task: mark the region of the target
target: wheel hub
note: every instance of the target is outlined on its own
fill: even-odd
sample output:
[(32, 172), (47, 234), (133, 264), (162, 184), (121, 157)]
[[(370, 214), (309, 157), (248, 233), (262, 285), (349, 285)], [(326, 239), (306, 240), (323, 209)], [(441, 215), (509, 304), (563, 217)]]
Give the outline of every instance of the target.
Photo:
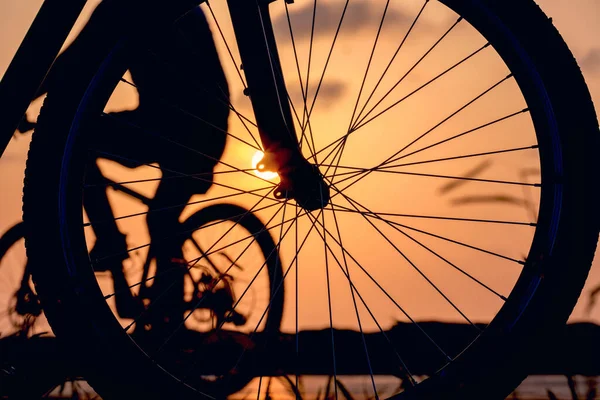
[(324, 207), (329, 203), (330, 197), (330, 189), (319, 169), (317, 165), (311, 164), (303, 158), (285, 157), (281, 155), (275, 156), (267, 153), (257, 168), (262, 171), (273, 170), (277, 170), (281, 180), (274, 192), (275, 199), (295, 199), (298, 204), (303, 208), (309, 211), (313, 211)]
[(285, 174), (281, 175), (281, 182), (275, 190), (275, 198), (293, 198), (300, 206), (309, 211), (313, 211), (324, 207), (329, 203), (330, 197), (330, 190), (317, 166), (306, 162), (306, 165), (291, 170)]

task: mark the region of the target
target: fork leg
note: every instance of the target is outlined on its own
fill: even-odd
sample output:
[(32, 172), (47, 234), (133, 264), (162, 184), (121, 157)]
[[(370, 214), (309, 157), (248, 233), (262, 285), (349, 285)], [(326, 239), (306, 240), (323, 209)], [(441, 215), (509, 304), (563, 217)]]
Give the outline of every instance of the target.
[(248, 86), (248, 91), (252, 104), (260, 136), (265, 152), (265, 157), (262, 162), (264, 169), (278, 171), (281, 182), (273, 195), (279, 199), (295, 199), (299, 205), (308, 210), (313, 210), (324, 207), (330, 199), (329, 189), (317, 166), (311, 164), (303, 157), (295, 131), (289, 99), (278, 53), (269, 11), (269, 0), (227, 0)]
[(267, 2), (259, 0), (228, 0), (229, 9), (248, 86), (248, 91), (252, 104), (261, 139), (265, 152), (275, 156), (275, 165), (268, 166), (277, 170), (290, 158), (300, 155), (291, 111), (272, 26)]

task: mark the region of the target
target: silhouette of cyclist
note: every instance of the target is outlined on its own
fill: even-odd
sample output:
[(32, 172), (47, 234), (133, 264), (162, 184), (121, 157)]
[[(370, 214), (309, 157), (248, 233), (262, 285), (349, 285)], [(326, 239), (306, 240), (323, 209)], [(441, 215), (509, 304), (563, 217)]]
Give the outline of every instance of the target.
[[(157, 163), (161, 170), (162, 176), (147, 216), (147, 222), (157, 267), (156, 276), (168, 272), (169, 279), (156, 279), (148, 290), (161, 296), (160, 304), (153, 308), (153, 312), (160, 320), (144, 320), (145, 327), (171, 329), (183, 322), (183, 296), (180, 290), (167, 290), (172, 284), (182, 288), (186, 269), (170, 260), (182, 259), (180, 238), (174, 238), (179, 217), (192, 195), (206, 193), (212, 184), (214, 167), (222, 155), (226, 141), (229, 95), (227, 83), (207, 21), (201, 9), (196, 7), (153, 40), (150, 47), (134, 46), (127, 50), (127, 66), (139, 95), (139, 106), (134, 110), (109, 113), (98, 117), (91, 132), (86, 132), (90, 148), (96, 149), (97, 154), (91, 156), (87, 166), (86, 183), (89, 187), (84, 193), (83, 204), (97, 238), (90, 255), (96, 271), (112, 271), (116, 293), (123, 289), (128, 291), (121, 264), (128, 256), (126, 238), (118, 229), (106, 192), (106, 185), (97, 163), (98, 158), (110, 159), (130, 168)], [(60, 81), (68, 78), (66, 71), (74, 71), (85, 51), (84, 37), (98, 34), (97, 27), (107, 23), (110, 12), (103, 1), (94, 11), (89, 21), (75, 40), (57, 59), (39, 94), (45, 93), (47, 88), (60, 87)], [(130, 318), (138, 315), (141, 307), (140, 302), (131, 303), (132, 298), (117, 296), (117, 309), (120, 316)]]

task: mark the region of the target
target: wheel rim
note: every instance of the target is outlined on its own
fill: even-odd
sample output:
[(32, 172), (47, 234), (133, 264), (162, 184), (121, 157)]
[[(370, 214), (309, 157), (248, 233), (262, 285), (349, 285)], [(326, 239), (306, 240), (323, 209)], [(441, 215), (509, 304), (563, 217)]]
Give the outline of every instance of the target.
[[(542, 175), (558, 166), (557, 153), (550, 150), (554, 138), (551, 130), (539, 131), (532, 129), (551, 123), (552, 116), (539, 109), (543, 99), (536, 84), (521, 86), (526, 93), (522, 94), (512, 75), (502, 74), (505, 65), (498, 55), (483, 60), (486, 72), (500, 72), (496, 80), (476, 82), (481, 84), (473, 94), (464, 86), (450, 81), (448, 91), (462, 89), (464, 96), (458, 107), (440, 104), (438, 110), (415, 120), (426, 120), (428, 128), (409, 122), (411, 114), (419, 116), (417, 104), (393, 119), (388, 115), (397, 109), (394, 101), (386, 105), (385, 100), (371, 111), (356, 101), (345, 101), (342, 95), (320, 109), (317, 102), (313, 112), (309, 102), (305, 110), (311, 115), (302, 147), (308, 160), (316, 160), (339, 202), (333, 200), (323, 212), (306, 213), (293, 204), (274, 200), (270, 195), (277, 178), (257, 178), (249, 161), (257, 150), (249, 112), (242, 96), (231, 95), (234, 111), (230, 116), (227, 147), (214, 172), (214, 183), (201, 204), (233, 201), (258, 217), (278, 244), (286, 291), (293, 294), (287, 297), (281, 327), (281, 332), (294, 334), (296, 349), (301, 349), (299, 331), (329, 330), (330, 334), (320, 345), (331, 358), (319, 358), (323, 368), (304, 365), (299, 360), (296, 368), (308, 368), (308, 375), (330, 373), (338, 384), (331, 384), (330, 389), (337, 394), (345, 389), (344, 377), (354, 369), (337, 360), (344, 352), (341, 339), (335, 340), (334, 328), (354, 330), (363, 361), (361, 372), (372, 394), (388, 397), (404, 388), (379, 390), (383, 376), (400, 375), (407, 387), (418, 382), (423, 375), (432, 375), (461, 354), (500, 310), (519, 308), (534, 292), (520, 285), (535, 283), (540, 272), (534, 263), (546, 250), (546, 238), (540, 239), (540, 226), (552, 236), (553, 214), (561, 202), (539, 201), (545, 190), (554, 191), (551, 174), (549, 185)], [(383, 373), (390, 365), (369, 354), (370, 335), (386, 336), (397, 321), (407, 321), (416, 331), (433, 355), (426, 370), (420, 366), (412, 373), (410, 363), (419, 365), (415, 358), (400, 355), (408, 349), (401, 339), (386, 350), (395, 360), (396, 369)], [(461, 346), (448, 351), (427, 332), (433, 326), (422, 322), (429, 319), (462, 320), (473, 329), (464, 338)], [(433, 63), (432, 68), (443, 72), (454, 65), (462, 66), (494, 48), (480, 39), (479, 46), (460, 54), (444, 68), (443, 64)], [(327, 131), (321, 127), (336, 123), (336, 106), (358, 116), (336, 133), (335, 137), (310, 133)], [(385, 133), (397, 129), (396, 119), (420, 132), (401, 143), (390, 143)], [(443, 17), (440, 26), (442, 38), (448, 38), (467, 21)], [(240, 93), (244, 83), (227, 66), (226, 51), (221, 56), (233, 93)], [(385, 260), (397, 259), (403, 263), (399, 288), (386, 286), (396, 279), (396, 273), (391, 274)], [(468, 122), (447, 122), (479, 100), (487, 106), (470, 112)], [(470, 301), (461, 284), (451, 289), (441, 287), (454, 279), (448, 270), (470, 283)], [(296, 42), (287, 48), (289, 58), (288, 70), (297, 74), (295, 61), (301, 44)], [(276, 33), (279, 19), (287, 24), (288, 6), (282, 3), (279, 11), (272, 10)], [(341, 60), (336, 68), (353, 64), (347, 59), (353, 54), (371, 54), (354, 41), (355, 48)], [(530, 73), (516, 54), (503, 55), (507, 62), (515, 62), (516, 73)], [(505, 312), (496, 324), (511, 325), (518, 317), (514, 310)], [(332, 86), (321, 86), (335, 94), (336, 90), (352, 91), (348, 84), (333, 79)], [(354, 141), (361, 129), (365, 138), (358, 143), (339, 139), (347, 125)], [(416, 83), (398, 98), (413, 100), (423, 83)], [(467, 27), (460, 31), (461, 47), (477, 32)], [(521, 181), (502, 173), (511, 168), (524, 169)], [(243, 390), (266, 391), (260, 377)], [(413, 17), (422, 16), (431, 4), (427, 2), (413, 9)], [(517, 93), (517, 99), (499, 107), (499, 99)], [(424, 301), (415, 294), (428, 292), (429, 308), (419, 307)], [(434, 138), (427, 136), (446, 123), (450, 126)], [(190, 156), (204, 152), (179, 146), (182, 152)], [(217, 5), (205, 9), (207, 16), (218, 15)], [(362, 281), (348, 280), (350, 273), (362, 274)], [(294, 107), (299, 112), (297, 126), (304, 125), (300, 116), (304, 105)], [(489, 190), (471, 189), (474, 185), (503, 188)], [(502, 90), (501, 96), (486, 102), (488, 95)], [(135, 85), (128, 76), (120, 85), (126, 87)], [(476, 267), (482, 264), (495, 273), (487, 274)], [(519, 249), (509, 248), (517, 241), (526, 244)], [(460, 10), (460, 2), (448, 2), (449, 6)], [(219, 38), (220, 25), (213, 27), (214, 36)], [(353, 88), (362, 93), (363, 79)], [(415, 183), (418, 178), (441, 183)], [(376, 312), (364, 304), (379, 304)], [(423, 35), (430, 39), (436, 35), (427, 30)], [(445, 147), (443, 152), (434, 154), (431, 149)], [(290, 362), (287, 374), (294, 374), (294, 366)], [(314, 270), (300, 268), (302, 263), (313, 266)], [(285, 47), (281, 45), (280, 53), (285, 61)], [(530, 127), (527, 136), (518, 130)], [(310, 9), (303, 6), (296, 16)], [(511, 264), (519, 270), (506, 271)], [(367, 123), (377, 128), (366, 131)], [(475, 76), (468, 69), (464, 77)], [(488, 143), (503, 145), (491, 149)], [(445, 196), (452, 196), (452, 203), (448, 204)], [(507, 297), (512, 305), (503, 307)], [(294, 22), (294, 13), (290, 12), (290, 23)], [(499, 138), (498, 132), (511, 132)], [(461, 207), (467, 207), (469, 212), (462, 213)], [(489, 65), (495, 59), (497, 69)], [(299, 379), (291, 382), (298, 388)], [(352, 183), (340, 190), (344, 182)], [(423, 208), (437, 213), (424, 213)], [(482, 300), (489, 295), (495, 300)], [(127, 163), (133, 160), (122, 155)], [(147, 176), (136, 179), (157, 179)], [(312, 52), (310, 42), (305, 47)], [(448, 318), (451, 312), (458, 318)], [(437, 246), (429, 245), (437, 239)], [(94, 98), (93, 90), (87, 96)]]

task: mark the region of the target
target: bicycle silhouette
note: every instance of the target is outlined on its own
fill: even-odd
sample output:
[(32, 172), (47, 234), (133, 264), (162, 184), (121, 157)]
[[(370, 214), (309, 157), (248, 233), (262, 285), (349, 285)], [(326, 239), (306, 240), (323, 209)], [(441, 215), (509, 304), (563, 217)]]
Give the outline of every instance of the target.
[[(106, 0), (98, 7), (67, 55), (57, 59), (46, 82), (48, 93), (31, 146), (24, 193), (24, 219), (32, 276), (53, 329), (86, 359), (91, 383), (103, 394), (160, 397), (225, 397), (257, 376), (257, 398), (261, 398), (262, 377), (326, 371), (335, 378), (359, 372), (369, 383), (368, 397), (388, 396), (379, 378), (391, 373), (402, 383), (393, 395), (406, 399), (477, 398), (483, 390), (489, 398), (503, 398), (524, 376), (524, 358), (533, 357), (537, 337), (564, 324), (585, 281), (598, 237), (598, 211), (592, 199), (597, 173), (598, 124), (584, 81), (568, 49), (548, 19), (531, 0), (489, 0), (296, 2), (251, 0), (205, 1), (202, 5), (177, 2), (118, 3)], [(0, 89), (0, 106), (8, 112), (3, 121), (11, 133), (53, 60), (80, 6), (60, 10), (47, 1)], [(423, 321), (451, 319), (467, 326), (456, 348), (427, 329)], [(454, 207), (438, 197), (440, 182), (470, 181), (469, 194)], [(510, 201), (528, 188), (528, 209), (491, 204), (488, 200)], [(391, 336), (387, 333), (399, 321), (412, 327), (406, 336)], [(410, 367), (425, 359), (424, 380)], [(30, 63), (27, 49), (48, 49)], [(140, 269), (130, 269), (130, 254), (142, 260)], [(304, 332), (321, 330), (324, 334), (309, 342)], [(525, 179), (510, 171), (535, 171)]]
[[(24, 235), (24, 227), (22, 222), (20, 222), (10, 228), (0, 236), (0, 259), (2, 262), (3, 286), (3, 290), (10, 290), (11, 292), (3, 294), (8, 300), (3, 308), (0, 312), (1, 317), (0, 320), (0, 333), (3, 337), (9, 335), (14, 330), (25, 334), (36, 333), (32, 330), (37, 318), (41, 315), (42, 311), (39, 299), (31, 282), (31, 273), (25, 257), (10, 256), (12, 251), (17, 247), (23, 239)], [(11, 273), (6, 273), (9, 269)]]
[[(191, 300), (184, 302), (184, 284), (172, 292), (178, 307), (171, 303), (168, 307), (168, 313), (183, 315), (189, 310), (208, 311), (211, 328), (221, 327), (227, 322), (239, 327), (245, 325), (248, 317), (232, 309), (238, 298), (234, 290), (235, 275), (244, 270), (243, 266), (237, 264), (227, 253), (228, 247), (224, 244), (207, 251), (192, 237), (196, 233), (200, 234), (223, 221), (230, 221), (242, 230), (242, 239), (254, 237), (265, 260), (265, 270), (269, 277), (274, 275), (281, 264), (277, 256), (268, 257), (276, 252), (276, 247), (265, 226), (253, 215), (243, 208), (232, 204), (221, 203), (210, 205), (201, 209), (182, 222), (173, 232), (179, 232), (171, 244), (179, 250), (161, 254), (157, 244), (167, 240), (157, 234), (157, 239), (151, 240), (146, 259), (142, 264), (143, 271), (138, 295), (134, 297), (120, 262), (126, 253), (103, 254), (97, 250), (97, 243), (90, 252), (90, 257), (97, 262), (96, 272), (110, 271), (114, 285), (114, 295), (117, 313), (123, 318), (135, 318), (142, 312), (144, 299), (152, 301), (151, 292), (157, 290), (147, 286), (143, 283), (159, 280), (160, 271), (149, 277), (150, 265), (153, 261), (165, 257), (169, 267), (162, 274), (173, 274), (184, 273), (183, 278), (189, 280), (192, 287)], [(113, 188), (148, 205), (150, 212), (168, 207), (164, 205), (155, 197), (151, 199), (124, 186), (115, 183), (106, 178), (102, 178), (105, 183), (100, 186)], [(202, 262), (196, 263), (193, 268), (189, 269), (190, 262), (183, 258), (183, 246), (190, 240), (198, 252)], [(278, 304), (270, 315), (269, 323), (277, 327), (281, 318), (282, 306)], [(150, 236), (155, 229), (151, 225), (154, 221), (148, 217)], [(220, 259), (220, 266), (213, 262), (213, 258)], [(113, 267), (109, 266), (113, 259), (118, 260)], [(250, 307), (245, 313), (253, 312)], [(146, 321), (146, 327), (153, 322)]]

